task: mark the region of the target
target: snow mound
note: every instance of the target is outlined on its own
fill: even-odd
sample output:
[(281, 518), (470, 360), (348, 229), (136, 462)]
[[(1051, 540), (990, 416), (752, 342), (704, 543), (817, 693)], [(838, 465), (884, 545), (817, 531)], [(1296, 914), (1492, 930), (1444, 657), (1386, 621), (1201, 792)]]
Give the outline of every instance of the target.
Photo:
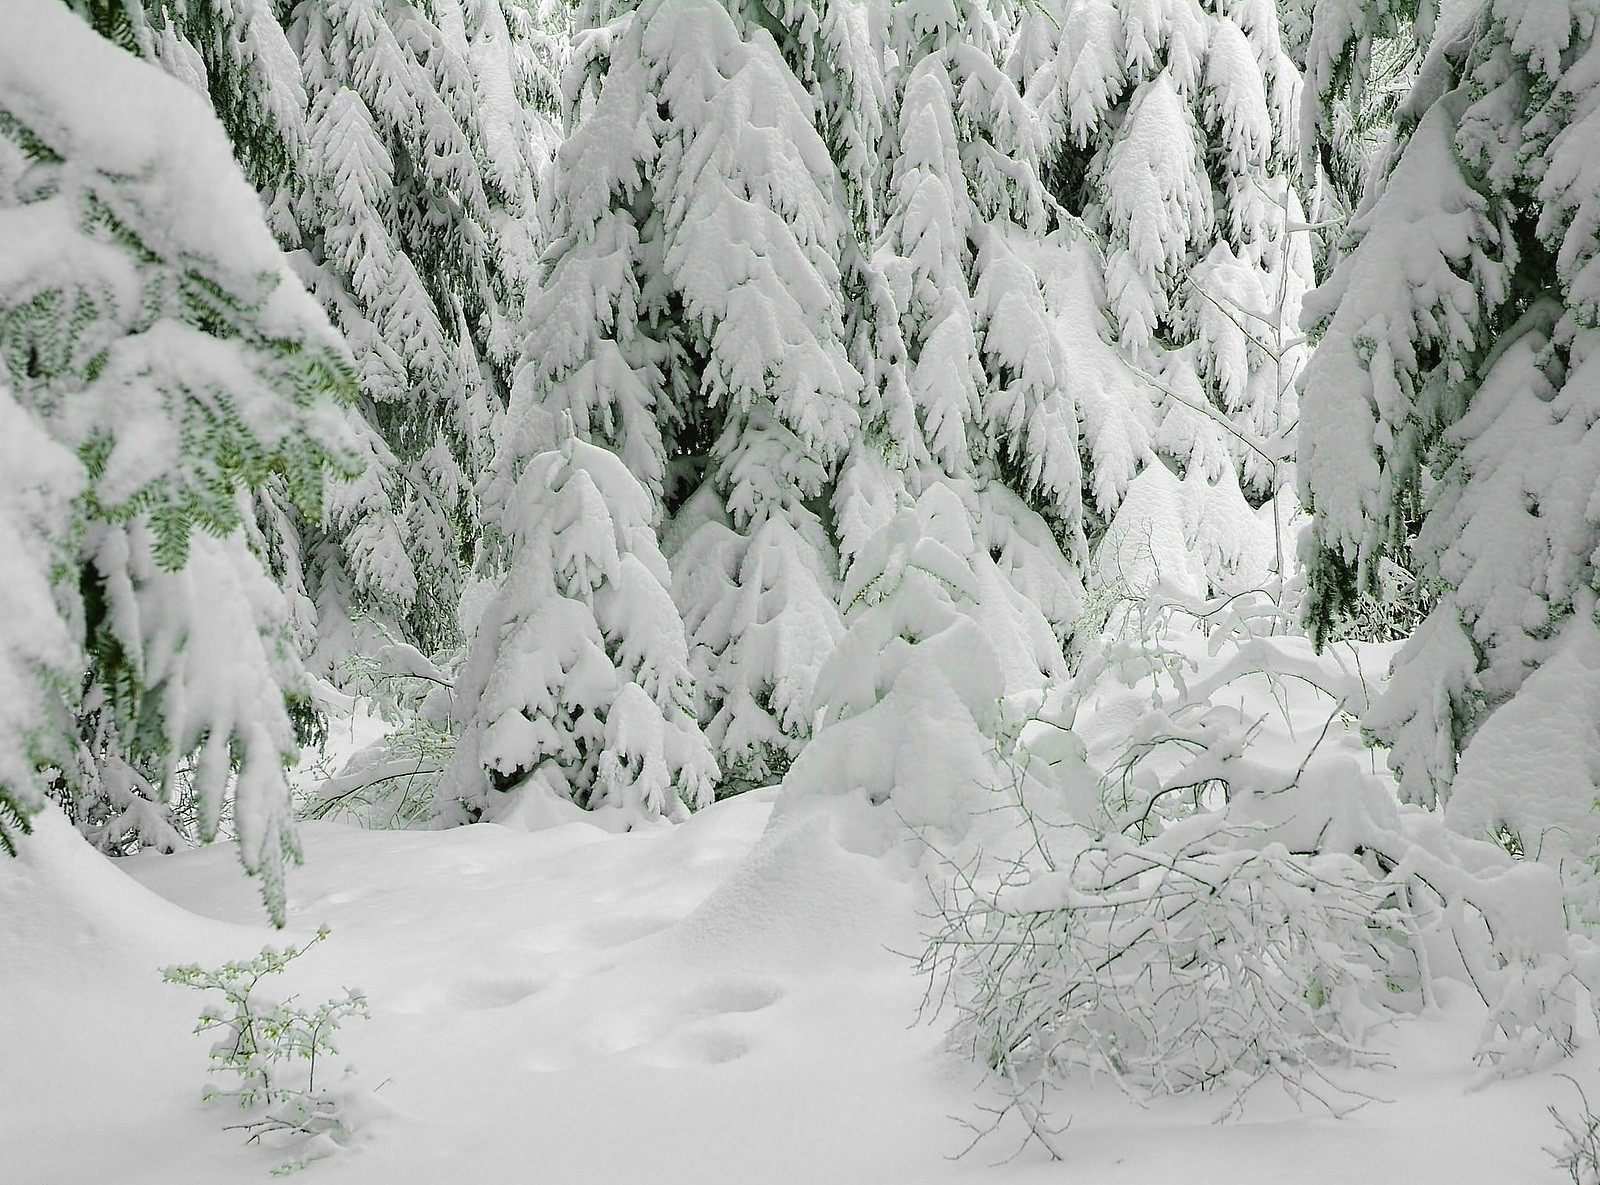
[(893, 878), (880, 862), (848, 850), (840, 842), (839, 802), (798, 810), (776, 810), (766, 831), (749, 855), (711, 895), (661, 940), (663, 945), (696, 962), (783, 971), (854, 966), (879, 956), (891, 921), (908, 915), (909, 887)]
[(0, 966), (13, 971), (39, 972), (58, 967), (81, 975), (87, 967), (137, 961), (147, 966), (152, 977), (160, 963), (180, 959), (235, 957), (259, 945), (268, 928), (232, 925), (198, 917), (141, 885), (87, 843), (62, 815), (47, 809), (33, 818), (33, 834), (24, 841), (17, 859), (0, 860)]

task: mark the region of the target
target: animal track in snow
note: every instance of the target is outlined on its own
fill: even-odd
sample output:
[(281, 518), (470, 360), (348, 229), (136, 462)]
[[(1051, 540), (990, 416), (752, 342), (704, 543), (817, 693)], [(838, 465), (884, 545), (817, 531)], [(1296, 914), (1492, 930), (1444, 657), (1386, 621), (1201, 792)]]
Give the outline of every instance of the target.
[(455, 1006), (474, 1011), (482, 1011), (491, 1007), (509, 1007), (549, 987), (549, 981), (538, 976), (507, 974), (504, 976), (479, 976), (458, 981), (450, 987), (450, 1000)]
[(640, 1058), (647, 1064), (663, 1068), (687, 1068), (718, 1065), (733, 1061), (749, 1052), (750, 1046), (744, 1036), (728, 1027), (711, 1021), (679, 1030), (641, 1049)]
[(641, 1061), (665, 1068), (681, 1068), (718, 1065), (733, 1061), (749, 1052), (750, 1043), (738, 1018), (771, 1007), (782, 997), (782, 991), (777, 985), (763, 981), (729, 980), (704, 985), (687, 993), (681, 998), (678, 1023), (667, 1028), (653, 1040), (639, 1046)]
[(670, 1069), (713, 1066), (731, 1062), (751, 1051), (745, 1017), (776, 1004), (784, 993), (778, 985), (760, 980), (724, 980), (700, 984), (652, 1006), (601, 1011), (582, 1034), (566, 1031), (542, 1050), (530, 1052), (523, 1065), (538, 1071), (557, 1071), (596, 1056), (630, 1055), (649, 1065)]
[(728, 1013), (747, 1013), (762, 1010), (775, 1004), (782, 996), (782, 990), (777, 985), (764, 981), (733, 980), (710, 984), (690, 996), (693, 1011), (700, 1016)]

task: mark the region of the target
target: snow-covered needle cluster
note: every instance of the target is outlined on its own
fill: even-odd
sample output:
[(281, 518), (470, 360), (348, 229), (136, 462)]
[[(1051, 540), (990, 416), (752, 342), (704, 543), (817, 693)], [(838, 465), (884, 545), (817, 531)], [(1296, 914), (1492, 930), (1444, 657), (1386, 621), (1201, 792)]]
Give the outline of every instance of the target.
[[(1053, 1153), (1048, 1086), (1087, 1069), (1142, 1092), (1249, 1086), (1275, 1075), (1343, 1110), (1337, 1065), (1371, 1061), (1374, 1025), (1432, 1006), (1440, 977), (1469, 983), (1490, 1018), (1475, 1054), (1496, 1073), (1532, 1071), (1574, 1047), (1580, 987), (1600, 988), (1587, 928), (1600, 922), (1600, 237), (1600, 7), (1591, 0), (173, 0), (0, 0), (0, 848), (16, 854), (39, 811), (59, 810), (108, 855), (231, 837), (280, 926), (299, 817), (413, 828), (585, 818), (618, 833), (682, 822), (719, 799), (781, 783), (775, 819), (825, 812), (840, 842), (905, 876), (932, 875), (941, 904), (927, 964), (957, 1010), (957, 1030)], [(362, 703), (384, 714), (388, 734), (313, 786), (290, 787), (297, 752)]]

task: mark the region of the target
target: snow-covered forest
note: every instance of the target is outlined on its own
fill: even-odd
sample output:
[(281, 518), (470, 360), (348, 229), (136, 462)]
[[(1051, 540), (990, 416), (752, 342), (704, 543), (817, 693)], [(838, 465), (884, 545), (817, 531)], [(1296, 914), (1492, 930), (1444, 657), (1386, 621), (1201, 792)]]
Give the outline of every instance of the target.
[(22, 1185), (240, 1183), (301, 1170), (331, 1184), (1093, 1182), (1599, 1182), (1600, 832), (1600, 0), (0, 0), (0, 1179)]

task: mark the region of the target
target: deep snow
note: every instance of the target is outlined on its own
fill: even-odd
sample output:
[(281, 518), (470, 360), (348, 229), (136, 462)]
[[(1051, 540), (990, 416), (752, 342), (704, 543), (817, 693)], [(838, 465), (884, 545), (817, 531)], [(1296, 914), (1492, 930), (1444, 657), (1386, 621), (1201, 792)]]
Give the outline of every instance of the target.
[[(1340, 1121), (1261, 1092), (1236, 1123), (1214, 1124), (1219, 1101), (1203, 1095), (1136, 1106), (1107, 1084), (1075, 1086), (1060, 1097), (1069, 1163), (1053, 1166), (1031, 1149), (1003, 1169), (990, 1166), (1016, 1147), (1020, 1133), (1003, 1132), (957, 1161), (966, 1134), (950, 1116), (976, 1118), (973, 1068), (942, 1048), (941, 1024), (916, 1023), (924, 987), (905, 956), (919, 945), (919, 890), (833, 842), (828, 812), (783, 814), (768, 828), (775, 790), (718, 803), (680, 826), (613, 836), (575, 817), (533, 833), (485, 824), (438, 832), (377, 832), (327, 822), (303, 826), (307, 864), (291, 877), (289, 934), (271, 931), (229, 845), (110, 863), (46, 814), (20, 860), (0, 863), (0, 1177), (10, 1185), (225, 1185), (262, 1180), (282, 1154), (244, 1146), (226, 1107), (200, 1104), (207, 1039), (189, 1036), (201, 995), (161, 983), (158, 967), (179, 959), (214, 963), (331, 926), (333, 936), (288, 971), (290, 985), (312, 1003), (346, 985), (367, 991), (374, 1018), (347, 1022), (339, 1050), (392, 1110), (351, 1149), (305, 1170), (317, 1182), (424, 1183), (918, 1183), (946, 1181), (1139, 1183), (1558, 1182), (1541, 1147), (1554, 1139), (1545, 1104), (1571, 1102), (1572, 1088), (1549, 1073), (1468, 1093), (1476, 1004), (1444, 982), (1441, 1013), (1399, 1024), (1382, 1037), (1398, 1068), (1351, 1076), (1365, 1090), (1389, 1098)], [(1561, 1069), (1592, 1082), (1596, 1059), (1592, 1046)]]

